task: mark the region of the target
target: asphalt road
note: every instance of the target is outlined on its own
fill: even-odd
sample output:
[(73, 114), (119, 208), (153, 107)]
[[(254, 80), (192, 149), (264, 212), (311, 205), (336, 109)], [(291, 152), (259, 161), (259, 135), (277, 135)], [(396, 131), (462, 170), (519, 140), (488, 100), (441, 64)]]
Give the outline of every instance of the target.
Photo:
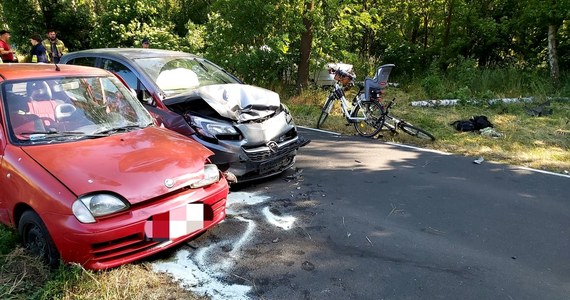
[[(295, 168), (280, 176), (245, 186), (231, 188), (227, 219), (216, 227), (180, 249), (175, 258), (155, 269), (172, 273), (188, 288), (216, 299), (545, 299), (570, 299), (570, 178), (534, 172), (511, 166), (485, 162), (475, 165), (474, 158), (424, 151), (353, 136), (339, 136), (302, 129), (301, 133), (313, 140), (300, 151)], [(189, 279), (179, 277), (201, 273)]]

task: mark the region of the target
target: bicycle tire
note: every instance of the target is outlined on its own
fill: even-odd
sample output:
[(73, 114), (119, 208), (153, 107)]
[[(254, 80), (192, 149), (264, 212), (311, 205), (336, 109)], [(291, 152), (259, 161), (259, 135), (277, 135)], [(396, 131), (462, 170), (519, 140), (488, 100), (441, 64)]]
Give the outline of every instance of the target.
[(321, 113), (317, 122), (316, 127), (318, 129), (320, 129), (323, 124), (326, 120), (332, 108), (332, 106), (334, 102), (334, 99), (331, 94), (327, 99), (322, 109)]
[(353, 121), (354, 127), (358, 134), (364, 137), (372, 137), (378, 134), (381, 130), (384, 124), (385, 117), (384, 116), (382, 106), (378, 102), (374, 101), (367, 101), (363, 102), (360, 102), (355, 109), (351, 117), (362, 118), (365, 120), (359, 120)]
[(435, 141), (435, 137), (430, 133), (422, 129), (405, 122), (401, 122), (399, 125), (400, 129), (406, 133), (410, 135), (421, 139)]

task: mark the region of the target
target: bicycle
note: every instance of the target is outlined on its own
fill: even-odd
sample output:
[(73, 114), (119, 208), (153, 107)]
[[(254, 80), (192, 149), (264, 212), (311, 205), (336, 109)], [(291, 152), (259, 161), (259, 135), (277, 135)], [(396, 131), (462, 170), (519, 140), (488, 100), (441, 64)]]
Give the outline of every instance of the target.
[(348, 101), (345, 96), (344, 88), (349, 87), (354, 84), (354, 76), (346, 72), (339, 70), (335, 70), (335, 78), (336, 82), (323, 107), (316, 126), (319, 129), (328, 117), (335, 101), (339, 99), (342, 112), (349, 123), (353, 123), (355, 129), (361, 136), (368, 137), (375, 137), (385, 127), (393, 133), (400, 129), (410, 135), (423, 139), (434, 141), (435, 137), (430, 133), (390, 114), (390, 109), (395, 102), (394, 98), (386, 107), (381, 103), (382, 99), (381, 97), (387, 84), (388, 78), (392, 69), (396, 65), (390, 64), (379, 66), (374, 78), (366, 78), (363, 84), (359, 83), (359, 89), (352, 101), (352, 109), (348, 110)]
[(379, 102), (367, 100), (362, 93), (362, 87), (352, 101), (352, 108), (349, 110), (349, 103), (345, 96), (344, 89), (353, 85), (355, 79), (353, 75), (339, 69), (335, 71), (335, 78), (336, 82), (323, 107), (316, 126), (319, 130), (331, 111), (335, 101), (339, 99), (342, 112), (349, 124), (352, 123), (359, 134), (365, 137), (374, 137), (382, 128), (382, 108)]
[(384, 107), (383, 118), (383, 122), (382, 126), (385, 127), (393, 133), (397, 133), (397, 129), (400, 129), (404, 132), (412, 136), (422, 139), (433, 141), (436, 139), (432, 134), (425, 130), (415, 126), (408, 122), (402, 119), (399, 119), (390, 114), (390, 109), (395, 102), (395, 98)]

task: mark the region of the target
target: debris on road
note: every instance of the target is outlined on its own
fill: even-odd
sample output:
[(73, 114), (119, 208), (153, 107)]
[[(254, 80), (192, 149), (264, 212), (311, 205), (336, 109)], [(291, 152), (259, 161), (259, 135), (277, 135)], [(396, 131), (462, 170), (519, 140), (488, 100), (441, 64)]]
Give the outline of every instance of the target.
[(392, 204), (390, 204), (392, 208), (392, 209), (388, 215), (387, 217), (390, 217), (391, 215), (400, 213), (402, 214), (404, 213), (404, 209), (397, 209), (397, 206), (396, 206)]
[(315, 268), (314, 264), (310, 263), (312, 262), (306, 261), (302, 263), (302, 269), (306, 271), (313, 271)]
[(351, 235), (350, 231), (349, 233), (346, 227), (345, 220), (343, 216), (342, 220), (343, 222), (343, 226), (345, 229), (347, 234), (347, 238), (349, 238)]
[(479, 158), (473, 161), (473, 163), (477, 164), (481, 164), (484, 160), (484, 159), (483, 157), (479, 157)]
[(303, 173), (303, 169), (294, 169), (297, 170), (293, 174), (286, 177), (286, 179), (287, 181), (296, 180), (300, 178), (302, 173)]
[(306, 228), (301, 227), (301, 228), (306, 235), (308, 236), (309, 240), (312, 240), (312, 238), (310, 234), (304, 229)]

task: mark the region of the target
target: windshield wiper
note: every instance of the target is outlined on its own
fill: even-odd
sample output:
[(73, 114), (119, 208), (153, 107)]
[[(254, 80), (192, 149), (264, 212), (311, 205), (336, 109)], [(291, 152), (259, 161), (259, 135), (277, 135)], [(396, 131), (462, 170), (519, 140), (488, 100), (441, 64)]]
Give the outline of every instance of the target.
[(85, 134), (85, 132), (73, 131), (33, 131), (31, 132), (23, 132), (20, 134), (25, 135), (32, 135), (36, 134), (41, 135), (72, 135)]
[(199, 66), (207, 72), (209, 72), (208, 68), (199, 60), (196, 58), (194, 58), (194, 61), (199, 64)]
[(93, 134), (111, 134), (121, 132), (127, 132), (136, 129), (144, 128), (150, 125), (150, 123), (145, 125), (134, 124), (122, 126), (107, 128), (109, 127), (105, 127), (95, 131)]
[(91, 136), (84, 132), (76, 131), (32, 131), (30, 132), (23, 132), (19, 134), (22, 135), (27, 135), (29, 140), (40, 140), (53, 138), (70, 137), (80, 137)]

